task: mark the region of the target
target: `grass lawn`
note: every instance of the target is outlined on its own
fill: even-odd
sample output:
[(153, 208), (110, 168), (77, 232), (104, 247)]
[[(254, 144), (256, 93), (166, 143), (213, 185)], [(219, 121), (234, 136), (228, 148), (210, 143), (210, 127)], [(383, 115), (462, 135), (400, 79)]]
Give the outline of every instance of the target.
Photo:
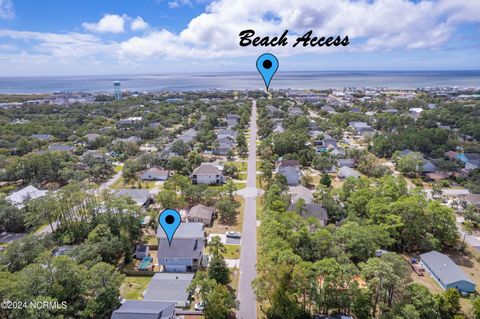
[(244, 200), (242, 196), (235, 196), (235, 200), (240, 203), (240, 207), (236, 210), (239, 212), (237, 216), (237, 220), (236, 224), (232, 225), (227, 225), (221, 224), (219, 218), (215, 219), (212, 227), (206, 228), (206, 229), (207, 234), (214, 233), (226, 233), (226, 231), (242, 231), (243, 224), (244, 206)]
[(114, 172), (117, 173), (123, 169), (123, 165), (116, 165), (114, 168)]
[(112, 185), (111, 186), (112, 189), (116, 189), (116, 190), (120, 189), (124, 189), (139, 188), (140, 185), (142, 189), (152, 189), (156, 187), (155, 183), (157, 182), (155, 181), (146, 181), (134, 180), (127, 182), (126, 184), (122, 176), (117, 182)]
[(257, 220), (261, 220), (262, 218), (263, 209), (264, 201), (264, 195), (261, 195), (257, 197), (256, 208), (256, 212)]
[(239, 279), (239, 269), (237, 268), (232, 268), (230, 272), (230, 282), (229, 286), (236, 291), (237, 291), (238, 287)]
[(228, 162), (229, 165), (233, 165), (233, 166), (237, 167), (238, 171), (241, 172), (246, 172), (247, 170), (247, 162)]
[(262, 162), (257, 160), (256, 163), (256, 170), (259, 171), (260, 169), (261, 163)]
[(239, 180), (245, 181), (247, 178), (247, 173), (242, 173), (244, 172), (240, 173), (239, 173), (237, 177), (238, 181)]
[[(240, 245), (229, 245), (227, 244), (223, 246), (226, 248), (226, 252), (227, 253), (223, 254), (224, 258), (229, 259), (239, 259), (240, 257)], [(209, 246), (206, 247), (206, 251), (208, 254), (209, 250)]]
[(235, 182), (237, 190), (243, 189), (246, 188), (246, 182)]
[(124, 280), (120, 288), (120, 295), (124, 298), (128, 300), (139, 300), (143, 299), (142, 292), (146, 289), (152, 278), (153, 277), (141, 276), (127, 276)]

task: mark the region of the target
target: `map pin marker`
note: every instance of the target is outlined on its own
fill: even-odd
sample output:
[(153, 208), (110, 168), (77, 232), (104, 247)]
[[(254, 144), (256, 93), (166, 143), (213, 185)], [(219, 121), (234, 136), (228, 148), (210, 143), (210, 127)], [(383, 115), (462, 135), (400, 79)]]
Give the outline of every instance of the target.
[(181, 217), (178, 211), (177, 211), (173, 209), (166, 209), (160, 214), (159, 219), (159, 223), (166, 235), (169, 243), (169, 246), (171, 246), (171, 242), (176, 231), (181, 223)]
[(274, 55), (269, 53), (265, 53), (258, 57), (256, 64), (257, 69), (261, 75), (265, 83), (267, 91), (268, 91), (271, 80), (273, 77), (279, 66), (279, 64), (278, 60)]

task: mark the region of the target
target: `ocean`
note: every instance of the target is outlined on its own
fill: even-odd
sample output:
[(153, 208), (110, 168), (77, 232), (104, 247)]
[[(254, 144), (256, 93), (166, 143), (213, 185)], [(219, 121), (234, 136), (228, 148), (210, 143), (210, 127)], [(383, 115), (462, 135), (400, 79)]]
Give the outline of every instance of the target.
[[(65, 92), (113, 92), (113, 81), (120, 81), (122, 90), (135, 91), (189, 91), (213, 89), (233, 89), (237, 90), (250, 89), (264, 89), (263, 81), (258, 73), (250, 72), (232, 72), (230, 73), (208, 73), (125, 75), (60, 76), (28, 77), (0, 77), (0, 93), (5, 94)], [(385, 87), (397, 89), (409, 89), (429, 87), (480, 87), (480, 69), (470, 71), (300, 71), (296, 72), (280, 71), (276, 73), (270, 85), (270, 89), (337, 89), (347, 87)]]

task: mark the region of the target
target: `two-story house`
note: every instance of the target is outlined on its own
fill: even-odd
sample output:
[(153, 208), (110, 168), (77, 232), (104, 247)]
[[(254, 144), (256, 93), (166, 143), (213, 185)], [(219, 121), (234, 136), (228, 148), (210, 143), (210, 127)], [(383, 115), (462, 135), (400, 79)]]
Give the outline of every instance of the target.
[(221, 170), (212, 163), (203, 163), (194, 170), (191, 176), (192, 182), (194, 184), (205, 184), (209, 185), (218, 184), (224, 184), (225, 178)]
[(188, 223), (181, 223), (175, 233), (170, 245), (163, 230), (160, 226), (157, 231), (158, 245), (157, 257), (159, 266), (163, 266), (165, 272), (185, 272), (198, 270), (202, 263), (204, 256), (204, 246), (205, 236), (203, 223), (198, 223), (190, 222)]

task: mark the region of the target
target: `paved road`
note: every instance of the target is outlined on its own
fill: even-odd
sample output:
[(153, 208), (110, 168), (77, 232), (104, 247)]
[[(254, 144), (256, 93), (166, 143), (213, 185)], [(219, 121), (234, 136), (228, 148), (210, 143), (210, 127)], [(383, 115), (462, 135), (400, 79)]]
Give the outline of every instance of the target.
[(256, 241), (257, 237), (256, 230), (256, 198), (257, 194), (256, 185), (256, 155), (257, 115), (256, 102), (253, 100), (252, 114), (250, 126), (249, 154), (248, 158), (247, 181), (247, 190), (244, 195), (245, 199), (245, 205), (243, 226), (242, 239), (242, 245), (240, 257), (240, 274), (238, 290), (238, 299), (240, 303), (240, 307), (237, 313), (237, 318), (242, 319), (252, 319), (256, 318), (256, 298), (251, 284), (256, 276), (256, 249), (257, 245)]
[(98, 192), (100, 192), (104, 190), (109, 188), (114, 184), (121, 178), (123, 174), (123, 170), (121, 170), (115, 174), (111, 179), (100, 185), (100, 186), (97, 191)]

